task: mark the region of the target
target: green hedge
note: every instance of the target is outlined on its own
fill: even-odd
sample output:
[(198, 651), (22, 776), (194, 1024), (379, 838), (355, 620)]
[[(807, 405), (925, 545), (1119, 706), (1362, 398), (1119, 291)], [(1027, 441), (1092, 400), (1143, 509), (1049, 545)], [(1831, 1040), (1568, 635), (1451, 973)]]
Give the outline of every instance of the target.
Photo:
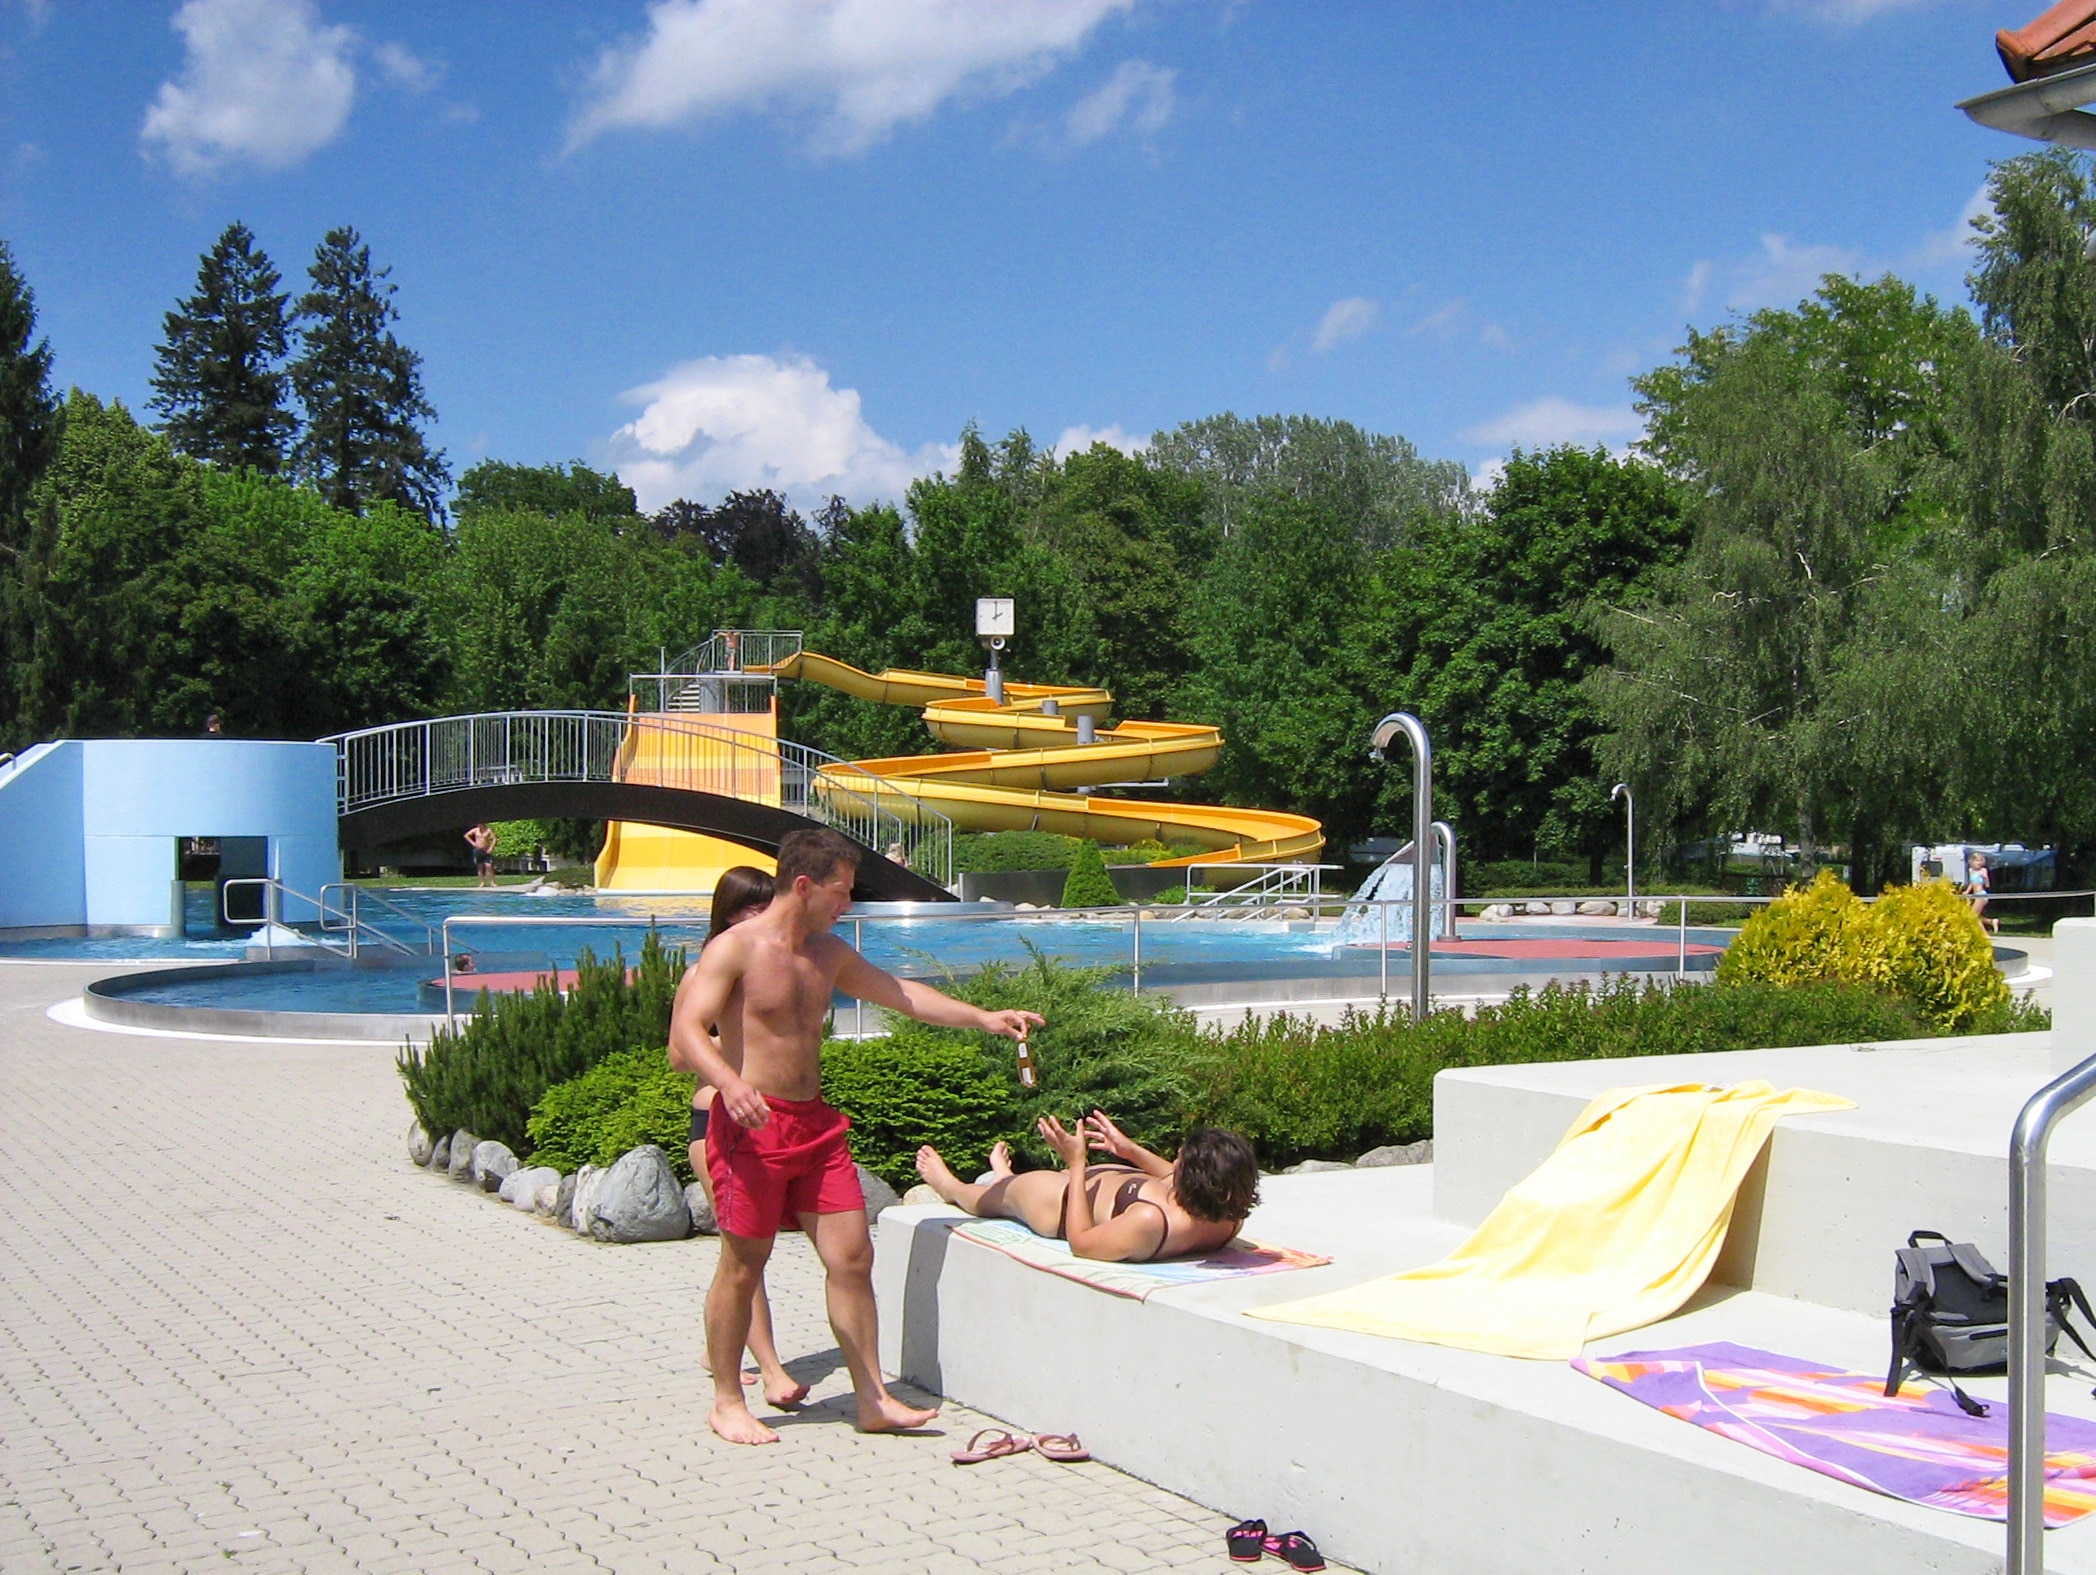
[(1068, 870), (1082, 839), (1035, 831), (1014, 831), (990, 833), (962, 833), (953, 837), (953, 860), (956, 873), (993, 873), (1024, 870)]
[(665, 949), (651, 930), (630, 976), (621, 954), (601, 962), (586, 948), (578, 958), (576, 983), (565, 996), (548, 981), (528, 993), (478, 996), (476, 1013), (456, 1031), (440, 1027), (425, 1049), (407, 1045), (396, 1059), (409, 1102), (424, 1130), (437, 1137), (464, 1127), (483, 1139), (501, 1140), (521, 1155), (529, 1151), (527, 1124), (534, 1106), (550, 1087), (577, 1076), (616, 1052), (666, 1043), (671, 1002), (686, 961), (683, 949)]
[(826, 1042), (822, 1052), (823, 1097), (852, 1118), (851, 1147), (854, 1158), (900, 1191), (918, 1182), (913, 1160), (920, 1145), (933, 1144), (964, 1177), (980, 1173), (993, 1142), (1013, 1135), (1017, 1103), (1008, 1079), (986, 1061), (974, 1045), (922, 1035), (899, 1035), (889, 1039)]
[(688, 1161), (690, 1105), (696, 1081), (693, 1075), (670, 1070), (664, 1046), (644, 1044), (613, 1052), (581, 1075), (545, 1090), (526, 1122), (532, 1162), (571, 1172), (585, 1164), (608, 1165), (633, 1148), (652, 1143), (664, 1148), (681, 1181), (693, 1180)]

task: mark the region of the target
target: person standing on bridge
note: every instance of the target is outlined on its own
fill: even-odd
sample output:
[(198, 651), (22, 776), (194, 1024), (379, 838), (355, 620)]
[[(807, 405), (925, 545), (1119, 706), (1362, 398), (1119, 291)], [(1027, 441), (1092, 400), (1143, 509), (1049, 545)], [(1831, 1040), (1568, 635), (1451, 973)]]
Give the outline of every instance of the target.
[(849, 908), (861, 849), (833, 830), (811, 829), (789, 832), (780, 846), (774, 899), (765, 912), (716, 936), (678, 988), (667, 1051), (674, 1069), (695, 1072), (717, 1091), (705, 1152), (717, 1204), (721, 1249), (704, 1316), (714, 1384), (710, 1427), (729, 1443), (775, 1444), (779, 1435), (750, 1412), (740, 1380), (740, 1361), (750, 1330), (752, 1300), (779, 1230), (791, 1219), (805, 1231), (825, 1267), (831, 1324), (853, 1383), (861, 1432), (892, 1432), (921, 1427), (938, 1413), (905, 1405), (886, 1390), (878, 1368), (872, 1246), (863, 1196), (847, 1145), (848, 1119), (820, 1099), (819, 1056), (823, 1025), (836, 991), (937, 1026), (976, 1029), (1022, 1041), (1044, 1019), (1027, 1011), (988, 1012), (873, 966), (830, 930)]

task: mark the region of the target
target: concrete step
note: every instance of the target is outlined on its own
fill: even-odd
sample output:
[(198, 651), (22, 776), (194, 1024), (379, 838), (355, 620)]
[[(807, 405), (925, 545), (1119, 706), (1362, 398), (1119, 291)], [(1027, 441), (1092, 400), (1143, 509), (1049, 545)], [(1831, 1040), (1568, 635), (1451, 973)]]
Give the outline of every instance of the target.
[[(1716, 1279), (1733, 1286), (1876, 1317), (1890, 1302), (1893, 1252), (1918, 1227), (1976, 1243), (1999, 1269), (2007, 1266), (2007, 1145), (2018, 1111), (2033, 1092), (2057, 1075), (2052, 1033), (1973, 1038), (1452, 1070), (1436, 1077), (1433, 1216), (1449, 1225), (1474, 1228), (1510, 1187), (1550, 1154), (1589, 1099), (1614, 1087), (1766, 1080), (1780, 1088), (1804, 1086), (1856, 1100), (1853, 1111), (1784, 1118), (1743, 1186)], [(2096, 1284), (2096, 1111), (2067, 1118), (2052, 1140), (2050, 1272)]]
[[(1300, 1298), (1439, 1259), (1466, 1231), (1435, 1216), (1432, 1166), (1272, 1178), (1247, 1234), (1333, 1255), (1327, 1268), (1165, 1290), (1138, 1304), (1044, 1273), (949, 1234), (952, 1209), (893, 1207), (880, 1217), (876, 1268), (884, 1367), (1025, 1429), (1077, 1432), (1100, 1459), (1216, 1509), (1219, 1523), (1257, 1515), (1277, 1529), (1306, 1529), (1331, 1557), (1368, 1571), (1479, 1575), (1620, 1571), (1752, 1575), (1787, 1566), (1865, 1575), (1921, 1570), (1976, 1575), (2002, 1568), (2002, 1526), (1896, 1502), (1772, 1458), (1649, 1409), (1562, 1365), (1242, 1318), (1244, 1308)], [(1676, 1318), (1592, 1346), (1596, 1355), (1725, 1339), (1872, 1372), (1885, 1360), (1884, 1320), (1716, 1285)], [(2096, 1575), (2096, 1519), (2048, 1535), (2048, 1568), (2064, 1575)], [(2051, 1409), (2096, 1417), (2088, 1377), (2052, 1379)], [(1880, 1284), (1889, 1284), (1890, 1246), (1872, 1249)], [(1999, 1396), (2002, 1380), (1979, 1381), (1980, 1391)]]

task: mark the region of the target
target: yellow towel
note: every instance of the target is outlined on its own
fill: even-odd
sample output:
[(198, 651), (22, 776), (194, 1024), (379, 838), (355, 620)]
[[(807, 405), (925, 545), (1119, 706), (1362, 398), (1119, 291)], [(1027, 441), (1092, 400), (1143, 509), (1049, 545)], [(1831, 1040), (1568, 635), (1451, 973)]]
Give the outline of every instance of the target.
[(1690, 1085), (1620, 1089), (1604, 1093), (1586, 1107), (1551, 1157), (1510, 1190), (1469, 1241), (1440, 1263), (1312, 1298), (1252, 1310), (1248, 1316), (1370, 1333), (1519, 1357), (1565, 1360), (1578, 1355), (1585, 1342), (1653, 1323), (1677, 1310), (1705, 1281), (1722, 1245), (1739, 1186), (1779, 1116), (1854, 1108), (1850, 1100), (1802, 1089), (1779, 1092), (1758, 1079), (1724, 1088)]

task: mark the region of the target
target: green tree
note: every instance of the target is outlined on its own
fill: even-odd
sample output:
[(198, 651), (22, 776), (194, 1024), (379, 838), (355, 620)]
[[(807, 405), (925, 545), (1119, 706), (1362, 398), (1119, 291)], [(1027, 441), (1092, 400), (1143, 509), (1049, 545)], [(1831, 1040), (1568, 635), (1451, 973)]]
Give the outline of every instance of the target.
[(398, 319), (389, 269), (373, 269), (368, 246), (352, 227), (327, 232), (308, 271), (314, 287), (298, 300), (300, 351), (289, 373), (306, 415), (306, 430), (293, 453), (293, 469), (330, 503), (357, 513), (382, 500), (392, 501), (434, 520), (441, 516), (443, 494), (450, 478), (442, 453), (428, 448), (421, 426), (436, 417), (423, 392), (419, 355), (397, 341), (389, 326)]
[(284, 405), (286, 378), (281, 366), (288, 347), (287, 295), (278, 288), (280, 277), (246, 225), (231, 223), (200, 261), (196, 291), (165, 316), (163, 343), (157, 348), (151, 407), (164, 418), (160, 427), (177, 451), (226, 468), (248, 467), (270, 475), (280, 470), (297, 422)]
[(489, 460), (476, 463), (460, 477), (452, 512), (462, 521), (477, 513), (489, 511), (520, 511), (548, 515), (572, 514), (617, 525), (637, 521), (640, 516), (634, 492), (615, 475), (597, 472), (578, 460), (569, 465), (525, 465)]
[(1232, 535), (1245, 508), (1257, 497), (1275, 495), (1323, 507), (1345, 522), (1366, 549), (1379, 550), (1408, 540), (1421, 517), (1461, 509), (1468, 491), (1467, 470), (1458, 462), (1422, 460), (1412, 444), (1400, 436), (1366, 433), (1349, 422), (1301, 416), (1243, 418), (1226, 412), (1155, 435), (1150, 460), (1161, 469), (1198, 480), (1207, 488), (1209, 524), (1219, 536)]
[(33, 610), (25, 579), (31, 534), (31, 498), (57, 450), (61, 429), (60, 408), (50, 389), (51, 351), (47, 339), (37, 337), (34, 296), (5, 242), (0, 240), (0, 741), (24, 742), (15, 730), (20, 672), (28, 660), (29, 623)]
[[(1524, 857), (1536, 846), (1588, 855), (1592, 879), (1619, 823), (1591, 753), (1602, 723), (1582, 685), (1611, 655), (1586, 611), (1591, 600), (1620, 605), (1681, 554), (1688, 538), (1673, 480), (1649, 464), (1567, 446), (1535, 454), (1516, 452), (1482, 507), (1429, 527), (1416, 550), (1384, 554), (1363, 614), (1347, 629), (1345, 662), (1351, 672), (1377, 674), (1382, 706), (1412, 708), (1427, 722), (1435, 744), (1436, 797), (1477, 858)], [(1410, 796), (1403, 772), (1387, 772), (1380, 790), (1378, 821), (1394, 824)]]

